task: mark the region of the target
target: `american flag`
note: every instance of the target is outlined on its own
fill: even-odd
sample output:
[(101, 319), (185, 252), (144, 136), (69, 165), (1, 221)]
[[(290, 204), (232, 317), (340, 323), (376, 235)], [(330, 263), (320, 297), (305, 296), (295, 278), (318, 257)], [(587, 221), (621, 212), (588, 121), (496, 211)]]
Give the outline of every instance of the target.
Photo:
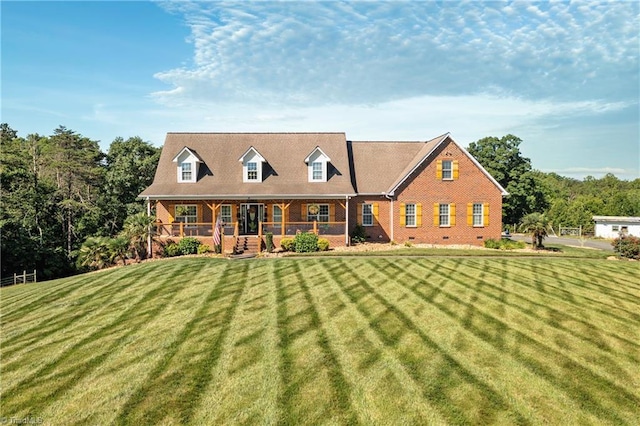
[(221, 222), (220, 217), (218, 217), (216, 223), (213, 236), (213, 242), (215, 246), (217, 246), (221, 244)]

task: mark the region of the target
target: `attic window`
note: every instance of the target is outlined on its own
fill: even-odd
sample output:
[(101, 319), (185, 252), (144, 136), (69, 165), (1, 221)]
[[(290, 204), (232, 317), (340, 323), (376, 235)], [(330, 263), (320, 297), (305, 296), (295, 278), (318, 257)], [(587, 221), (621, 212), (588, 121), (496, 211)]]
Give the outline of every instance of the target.
[(180, 183), (192, 183), (196, 182), (198, 174), (199, 166), (202, 161), (195, 151), (192, 150), (185, 146), (174, 158), (172, 162), (176, 163), (177, 175), (177, 181)]
[(192, 163), (190, 162), (184, 162), (182, 163), (181, 164), (181, 169), (182, 181), (192, 181)]
[(328, 179), (328, 163), (332, 160), (319, 148), (321, 147), (317, 147), (306, 157), (305, 162), (307, 163), (308, 171), (308, 182), (326, 182)]
[(247, 180), (254, 181), (258, 180), (258, 166), (256, 162), (250, 162), (248, 163), (247, 164)]
[(263, 176), (263, 165), (267, 160), (252, 146), (238, 159), (242, 163), (243, 171), (243, 182), (250, 183), (262, 182)]

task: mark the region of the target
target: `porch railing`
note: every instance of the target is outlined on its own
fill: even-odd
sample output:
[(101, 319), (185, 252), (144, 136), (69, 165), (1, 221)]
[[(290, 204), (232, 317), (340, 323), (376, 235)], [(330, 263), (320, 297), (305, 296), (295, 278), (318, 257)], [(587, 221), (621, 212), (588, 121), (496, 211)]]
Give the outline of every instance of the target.
[[(268, 232), (278, 235), (285, 236), (294, 236), (300, 232), (312, 232), (318, 235), (344, 235), (345, 231), (345, 222), (286, 222), (284, 225), (280, 222), (261, 222), (259, 228), (259, 237)], [(215, 223), (186, 223), (180, 222), (178, 223), (165, 224), (161, 223), (156, 224), (157, 235), (168, 237), (202, 237), (213, 236), (215, 227)], [(242, 233), (238, 222), (224, 224), (222, 230), (222, 235), (232, 236), (236, 237)]]

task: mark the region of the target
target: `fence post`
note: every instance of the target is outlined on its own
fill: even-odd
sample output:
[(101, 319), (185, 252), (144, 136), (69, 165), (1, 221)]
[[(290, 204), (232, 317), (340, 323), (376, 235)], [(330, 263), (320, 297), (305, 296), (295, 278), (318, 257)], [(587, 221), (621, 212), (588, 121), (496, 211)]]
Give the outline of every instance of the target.
[(14, 273), (14, 277), (13, 284), (15, 285), (17, 282), (17, 275), (18, 274)]
[(315, 220), (314, 219), (313, 226), (313, 233), (317, 235), (318, 235), (317, 221)]
[(36, 272), (37, 272), (34, 268), (33, 279), (34, 277), (34, 282), (37, 282), (37, 277)]

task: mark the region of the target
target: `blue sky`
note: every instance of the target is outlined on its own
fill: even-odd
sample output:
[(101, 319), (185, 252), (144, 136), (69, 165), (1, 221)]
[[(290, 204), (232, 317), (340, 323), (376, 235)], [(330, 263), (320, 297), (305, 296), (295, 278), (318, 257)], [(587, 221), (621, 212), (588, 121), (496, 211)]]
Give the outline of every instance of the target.
[(2, 76), (1, 119), (24, 136), (29, 133), (48, 135), (60, 124), (100, 142), (105, 151), (113, 138), (137, 136), (161, 146), (167, 131), (344, 131), (350, 140), (426, 140), (448, 131), (464, 146), (483, 137), (515, 134), (524, 140), (521, 149), (537, 169), (578, 178), (610, 172), (623, 179), (640, 178), (640, 3), (635, 1), (599, 2), (287, 2), (1, 2)]

